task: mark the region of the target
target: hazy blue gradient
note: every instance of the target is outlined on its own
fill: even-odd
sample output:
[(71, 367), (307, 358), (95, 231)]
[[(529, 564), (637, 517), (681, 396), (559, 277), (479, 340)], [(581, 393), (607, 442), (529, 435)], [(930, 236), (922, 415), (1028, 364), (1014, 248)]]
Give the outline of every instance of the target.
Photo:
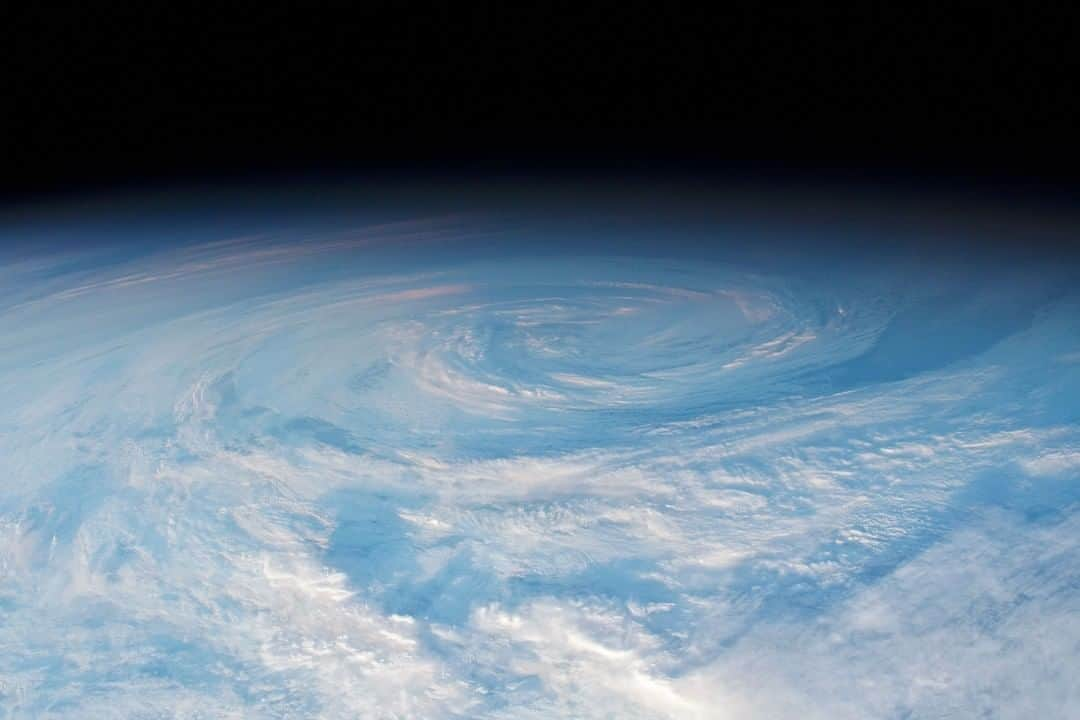
[(84, 222), (76, 215), (6, 232), (0, 263), (0, 718), (961, 718), (1071, 718), (1080, 702), (1080, 291), (1074, 266), (1047, 256), (1015, 262), (859, 242), (820, 240), (826, 229), (719, 223), (696, 228), (708, 249), (666, 236), (656, 220), (591, 235), (588, 226), (501, 215), (304, 219), (283, 229), (242, 215), (198, 229), (175, 218)]

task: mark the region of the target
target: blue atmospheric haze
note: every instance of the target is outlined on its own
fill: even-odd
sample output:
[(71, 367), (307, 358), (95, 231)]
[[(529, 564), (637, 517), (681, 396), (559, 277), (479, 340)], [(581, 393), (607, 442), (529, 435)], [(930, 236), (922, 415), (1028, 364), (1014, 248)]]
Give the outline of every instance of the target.
[(1036, 255), (1023, 262), (800, 240), (797, 229), (717, 224), (708, 253), (668, 241), (658, 223), (637, 229), (634, 242), (589, 241), (587, 224), (545, 226), (535, 219), (465, 215), (295, 223), (279, 230), (242, 217), (227, 228), (131, 219), (109, 223), (69, 216), (5, 228), (0, 272), (0, 718), (852, 718), (1080, 718), (1080, 289), (1075, 265)]

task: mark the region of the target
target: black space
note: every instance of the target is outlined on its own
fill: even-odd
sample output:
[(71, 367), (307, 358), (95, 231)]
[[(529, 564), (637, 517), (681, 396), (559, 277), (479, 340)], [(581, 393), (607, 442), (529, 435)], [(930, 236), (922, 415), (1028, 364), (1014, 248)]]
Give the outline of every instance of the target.
[(1076, 22), (1051, 4), (1016, 4), (1007, 15), (934, 3), (864, 3), (858, 11), (838, 11), (832, 3), (702, 5), (686, 3), (539, 4), (529, 9), (470, 4), (427, 4), (367, 1), (339, 7), (322, 3), (156, 4), (85, 3), (9, 9), (7, 60), (2, 190), (7, 198), (119, 186), (319, 173), (374, 174), (384, 171), (572, 173), (593, 170), (642, 173), (842, 175), (850, 179), (1012, 184), (1034, 188), (1074, 189), (1080, 176), (1074, 112)]

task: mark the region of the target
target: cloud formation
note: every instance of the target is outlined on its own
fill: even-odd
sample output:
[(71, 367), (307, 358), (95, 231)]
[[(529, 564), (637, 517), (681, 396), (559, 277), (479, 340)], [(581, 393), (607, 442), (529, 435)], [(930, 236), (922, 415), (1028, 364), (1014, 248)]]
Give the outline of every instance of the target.
[(6, 478), (0, 485), (0, 717), (489, 717), (767, 718), (1068, 717), (1080, 698), (1080, 460), (1080, 365), (1060, 360), (1080, 354), (1080, 297), (1059, 291), (1049, 270), (995, 267), (926, 276), (917, 266), (878, 267), (835, 258), (842, 271), (828, 278), (784, 268), (568, 256), (420, 262), (409, 243), (460, 241), (466, 221), (454, 218), (303, 239), (243, 238), (127, 256), (32, 257), (1, 268), (0, 447)]

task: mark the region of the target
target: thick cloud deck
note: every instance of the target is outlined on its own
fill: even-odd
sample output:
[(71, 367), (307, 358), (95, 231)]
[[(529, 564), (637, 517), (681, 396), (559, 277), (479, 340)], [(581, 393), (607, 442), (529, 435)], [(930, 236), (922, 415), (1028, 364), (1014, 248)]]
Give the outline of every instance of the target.
[(1080, 699), (1080, 297), (1066, 267), (843, 256), (752, 263), (745, 257), (618, 257), (587, 247), (470, 253), (470, 221), (457, 218), (272, 237), (7, 254), (0, 279), (0, 717), (372, 718), (511, 717), (773, 718), (1068, 717)]

